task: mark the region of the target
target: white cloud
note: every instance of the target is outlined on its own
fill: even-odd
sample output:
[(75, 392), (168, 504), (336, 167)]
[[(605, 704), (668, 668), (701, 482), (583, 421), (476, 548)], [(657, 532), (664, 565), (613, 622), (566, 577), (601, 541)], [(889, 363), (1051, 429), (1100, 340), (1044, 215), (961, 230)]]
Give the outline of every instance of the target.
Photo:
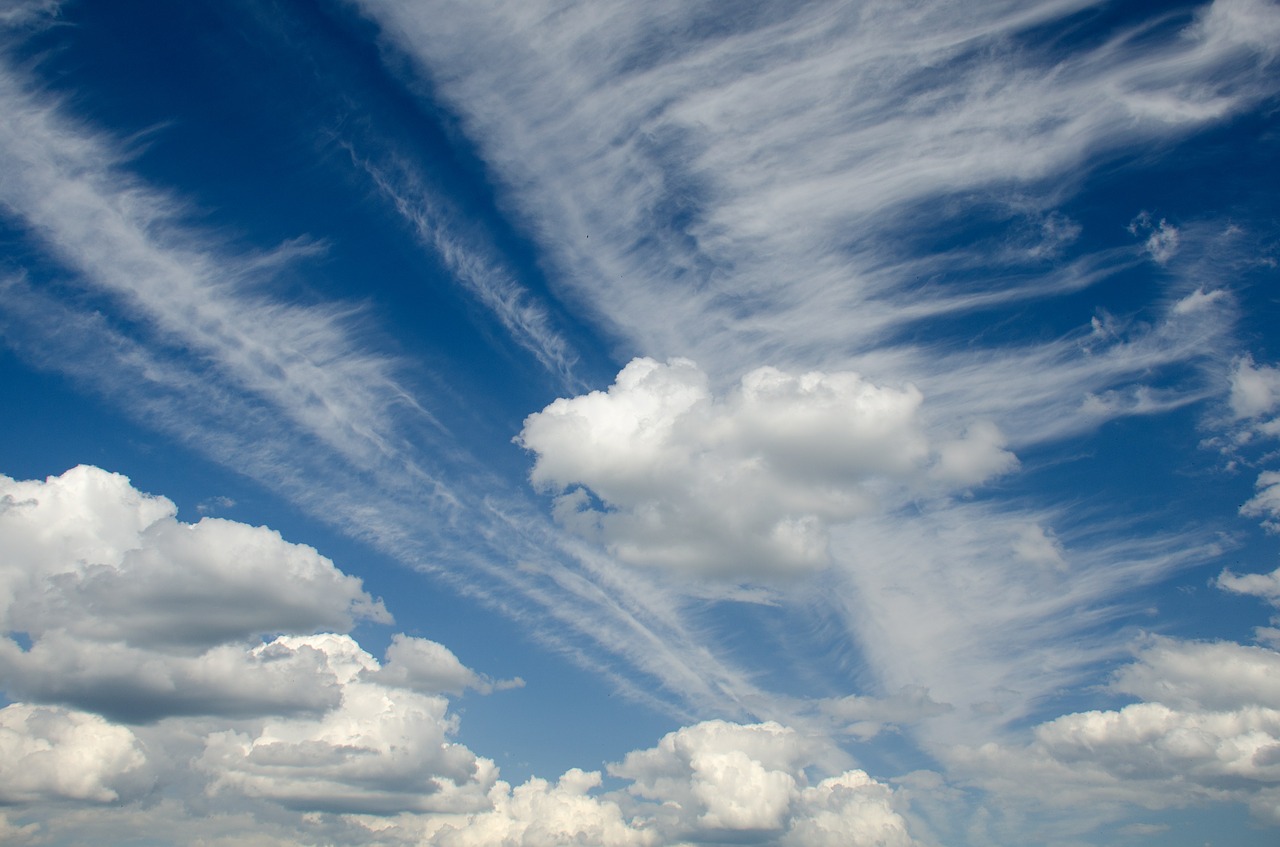
[(1216, 583), (1218, 587), (1231, 592), (1256, 596), (1264, 599), (1273, 605), (1280, 607), (1280, 568), (1267, 574), (1253, 574), (1237, 575), (1229, 571), (1225, 571), (1217, 578)]
[(572, 370), (578, 358), (565, 338), (555, 329), (548, 308), (528, 289), (518, 281), (513, 270), (505, 265), (477, 228), (464, 226), (461, 216), (442, 195), (428, 190), (423, 177), (403, 161), (394, 160), (385, 168), (352, 152), (353, 162), (366, 172), (382, 195), (413, 230), (421, 244), (432, 251), (447, 267), (455, 281), (493, 313), (516, 342), (534, 355), (542, 365), (567, 384), (578, 384)]
[(498, 772), (492, 762), (447, 739), (457, 728), (445, 698), (369, 682), (379, 663), (348, 636), (330, 635), (281, 637), (280, 641), (290, 648), (310, 647), (319, 653), (341, 686), (341, 701), (336, 707), (315, 718), (266, 719), (256, 731), (226, 730), (210, 734), (198, 766), (210, 774), (212, 793), (228, 791), (273, 800), (289, 808), (346, 812), (393, 813), (403, 811), (462, 811), (480, 807)]
[[(977, 12), (943, 3), (920, 4), (904, 16), (897, 4), (816, 2), (786, 12), (709, 20), (688, 4), (438, 3), (366, 2), (359, 5), (429, 74), (553, 263), (559, 281), (646, 355), (690, 355), (718, 378), (762, 356), (785, 367), (829, 366), (833, 350), (864, 350), (906, 323), (1020, 297), (1038, 297), (1057, 290), (1043, 274), (984, 274), (994, 284), (979, 292), (941, 287), (934, 297), (921, 297), (919, 263), (902, 259), (891, 245), (920, 242), (921, 219), (971, 197), (1002, 204), (1017, 196), (1034, 217), (1074, 189), (1090, 154), (1170, 139), (1243, 110), (1275, 92), (1274, 51), (1258, 34), (1275, 30), (1275, 6), (1264, 2), (1220, 2), (1203, 8), (1182, 33), (1145, 21), (1068, 54), (1020, 39), (1024, 30), (1066, 18), (1084, 2), (990, 3)], [(1172, 248), (1168, 232), (1153, 244), (1162, 257)], [(1126, 260), (1110, 255), (1099, 266), (1114, 271)], [(1005, 258), (986, 256), (989, 271), (1008, 266)]]
[(1230, 403), (1233, 414), (1238, 419), (1247, 419), (1256, 418), (1274, 410), (1280, 402), (1280, 369), (1268, 366), (1257, 366), (1251, 356), (1245, 356), (1237, 361), (1231, 374), (1230, 387)]
[(1273, 532), (1280, 532), (1280, 471), (1265, 471), (1259, 474), (1256, 484), (1257, 493), (1240, 508), (1240, 513), (1245, 516), (1261, 518), (1263, 527)]
[(536, 777), (513, 789), (507, 783), (499, 781), (489, 793), (490, 810), (463, 818), (442, 817), (428, 823), (429, 836), (424, 843), (441, 847), (558, 847), (565, 844), (589, 844), (601, 847), (648, 847), (662, 843), (658, 831), (637, 826), (624, 818), (617, 802), (590, 796), (587, 792), (600, 784), (600, 773), (574, 769), (565, 773), (554, 785)]
[(1178, 228), (1170, 224), (1164, 218), (1155, 223), (1150, 214), (1144, 210), (1129, 225), (1129, 231), (1138, 236), (1147, 235), (1143, 248), (1157, 264), (1166, 265), (1179, 250), (1180, 234)]
[(668, 734), (653, 748), (631, 752), (621, 763), (609, 766), (611, 775), (632, 780), (626, 791), (654, 805), (639, 805), (658, 828), (679, 840), (706, 841), (774, 838), (787, 845), (908, 845), (913, 843), (890, 790), (859, 771), (851, 771), (810, 784), (807, 772), (824, 753), (822, 740), (806, 738), (794, 730), (775, 723), (744, 725), (709, 720)]
[(146, 755), (138, 739), (126, 728), (111, 724), (97, 715), (55, 707), (20, 704), (0, 708), (0, 802), (7, 805), (28, 804), (60, 799), (99, 803), (108, 803), (131, 798), (150, 786)]
[[(953, 485), (974, 485), (1017, 464), (996, 426), (979, 421), (962, 436), (932, 445), (919, 409), (924, 398), (914, 387), (882, 388), (851, 372), (790, 374), (768, 367), (750, 371), (724, 399), (713, 397), (706, 376), (689, 360), (678, 359), (664, 365), (651, 359), (636, 359), (623, 369), (610, 389), (556, 402), (527, 419), (518, 441), (537, 456), (530, 478), (537, 487), (559, 492), (554, 509), (562, 524), (600, 540), (623, 561), (698, 573), (753, 574), (812, 570), (827, 563), (827, 525), (871, 511), (904, 489), (925, 490), (929, 475)], [(604, 506), (597, 509), (578, 486), (586, 487)]]
[(1280, 780), (1280, 687), (1275, 683), (1280, 655), (1272, 650), (1223, 642), (1185, 642), (1159, 637), (1146, 646), (1133, 664), (1121, 668), (1111, 684), (1115, 691), (1140, 696), (1141, 701), (1116, 709), (1067, 714), (1034, 727), (1034, 741), (1022, 748), (991, 742), (977, 748), (961, 748), (950, 752), (952, 764), (986, 788), (1045, 807), (1065, 809), (1090, 805), (1101, 820), (1117, 815), (1126, 805), (1135, 804), (1154, 810), (1214, 801), (1234, 801), (1248, 804), (1263, 820), (1274, 821), (1274, 784)]
[(266, 711), (324, 710), (337, 701), (338, 688), (313, 651), (290, 649), (281, 643), (253, 645), (259, 635), (350, 629), (358, 619), (390, 623), (386, 609), (366, 593), (358, 579), (344, 574), (311, 547), (288, 543), (270, 529), (206, 517), (194, 525), (177, 521), (171, 501), (138, 492), (124, 476), (83, 465), (42, 482), (0, 478), (0, 545), (8, 552), (0, 567), (0, 626), (8, 637), (0, 642), (0, 667), (8, 696), (77, 705), (130, 721), (154, 720), (169, 714), (254, 714)]

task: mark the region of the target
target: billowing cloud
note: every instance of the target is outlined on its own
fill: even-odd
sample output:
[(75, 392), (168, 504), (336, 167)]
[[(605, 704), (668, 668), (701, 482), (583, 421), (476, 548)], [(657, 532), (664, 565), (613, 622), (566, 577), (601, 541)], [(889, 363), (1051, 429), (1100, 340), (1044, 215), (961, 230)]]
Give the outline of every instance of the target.
[(1064, 715), (1035, 727), (1033, 742), (1022, 749), (991, 742), (979, 748), (953, 751), (954, 763), (986, 786), (1048, 806), (1071, 807), (1087, 802), (1097, 804), (1100, 811), (1132, 803), (1155, 809), (1226, 800), (1247, 803), (1261, 819), (1277, 822), (1275, 785), (1280, 779), (1280, 687), (1276, 682), (1280, 652), (1226, 642), (1190, 642), (1158, 637), (1144, 648), (1134, 663), (1118, 670), (1112, 684), (1113, 690), (1139, 697), (1140, 701), (1115, 710), (1097, 710)]
[(146, 755), (139, 741), (130, 730), (110, 723), (97, 715), (55, 707), (12, 704), (0, 709), (0, 804), (27, 804), (50, 800), (72, 800), (93, 803), (107, 803), (133, 798), (150, 786)]
[(139, 492), (122, 476), (84, 465), (42, 482), (0, 478), (0, 545), (7, 553), (0, 565), (0, 625), (7, 637), (0, 642), (0, 683), (10, 696), (89, 709), (126, 721), (149, 721), (171, 714), (254, 714), (273, 711), (324, 710), (337, 702), (339, 688), (314, 650), (260, 642), (263, 635), (350, 629), (356, 620), (391, 621), (384, 607), (365, 592), (359, 579), (344, 574), (312, 548), (287, 542), (270, 529), (207, 517), (194, 525), (178, 521), (171, 501)]
[(569, 770), (555, 784), (536, 777), (515, 788), (499, 781), (490, 792), (490, 810), (463, 817), (442, 816), (425, 822), (426, 843), (443, 847), (555, 847), (572, 842), (613, 847), (650, 847), (695, 843), (774, 843), (791, 847), (907, 847), (914, 844), (893, 791), (859, 771), (849, 771), (811, 783), (808, 775), (822, 755), (821, 744), (777, 723), (743, 724), (708, 720), (667, 734), (652, 748), (634, 751), (608, 769), (611, 776), (629, 781), (623, 789), (599, 795), (600, 773)]
[(892, 792), (860, 771), (851, 771), (810, 784), (806, 772), (823, 756), (822, 743), (776, 723), (745, 725), (711, 720), (670, 733), (653, 748), (632, 752), (620, 763), (610, 766), (610, 774), (632, 780), (626, 791), (653, 804), (647, 812), (657, 827), (681, 839), (696, 841), (735, 841), (774, 838), (787, 845), (912, 845), (905, 821), (895, 808)]
[(213, 793), (228, 791), (273, 800), (289, 808), (346, 812), (391, 813), (402, 811), (460, 811), (481, 807), (497, 772), (491, 760), (479, 759), (464, 746), (446, 740), (456, 729), (456, 719), (448, 713), (447, 699), (369, 682), (364, 674), (378, 670), (378, 662), (348, 636), (322, 635), (279, 639), (294, 648), (306, 646), (318, 651), (341, 686), (341, 703), (316, 718), (286, 718), (266, 720), (255, 732), (228, 730), (210, 734), (198, 766), (210, 774)]
[(601, 784), (601, 774), (574, 769), (567, 772), (554, 784), (536, 777), (513, 789), (507, 783), (499, 781), (489, 793), (490, 810), (474, 815), (456, 818), (441, 817), (429, 824), (430, 835), (425, 843), (441, 847), (557, 847), (564, 844), (589, 844), (601, 847), (654, 847), (662, 843), (659, 832), (624, 818), (618, 804), (612, 800), (591, 796), (588, 792)]
[(557, 401), (527, 419), (518, 441), (537, 456), (530, 478), (537, 487), (558, 492), (554, 511), (562, 524), (601, 541), (624, 562), (698, 572), (749, 574), (811, 570), (827, 563), (827, 525), (874, 510), (883, 496), (894, 496), (903, 486), (922, 490), (938, 479), (953, 485), (973, 485), (1017, 465), (994, 424), (979, 421), (961, 436), (932, 444), (921, 415), (922, 394), (913, 387), (881, 387), (852, 372), (791, 374), (768, 366), (751, 371), (723, 399), (712, 395), (707, 376), (691, 361), (679, 358), (664, 364), (642, 357), (625, 366), (609, 390)]

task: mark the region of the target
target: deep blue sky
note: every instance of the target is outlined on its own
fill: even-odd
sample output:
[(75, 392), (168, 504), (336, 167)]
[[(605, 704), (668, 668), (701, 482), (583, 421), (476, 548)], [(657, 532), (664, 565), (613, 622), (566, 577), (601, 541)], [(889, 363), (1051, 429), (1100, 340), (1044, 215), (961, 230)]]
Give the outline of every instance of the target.
[(567, 844), (1272, 844), (1280, 818), (1280, 569), (1280, 368), (1277, 180), (1280, 7), (1268, 0), (1148, 5), (1057, 0), (981, 4), (424, 2), (11, 2), (0, 6), (0, 551), (0, 840), (15, 843), (172, 843)]

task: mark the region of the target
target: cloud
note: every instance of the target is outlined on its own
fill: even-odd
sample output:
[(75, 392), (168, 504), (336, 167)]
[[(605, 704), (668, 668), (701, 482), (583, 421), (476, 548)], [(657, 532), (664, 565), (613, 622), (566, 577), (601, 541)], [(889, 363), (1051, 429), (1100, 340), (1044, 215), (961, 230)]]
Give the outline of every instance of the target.
[[(105, 804), (134, 798), (150, 786), (146, 755), (138, 739), (126, 728), (114, 725), (97, 715), (60, 708), (17, 703), (0, 708), (0, 803), (8, 805), (30, 804), (51, 800), (68, 800)], [(4, 834), (4, 826), (0, 825), (0, 835)]]
[(1232, 412), (1237, 419), (1254, 419), (1273, 411), (1280, 402), (1280, 369), (1268, 366), (1257, 366), (1251, 356), (1245, 355), (1236, 362), (1230, 378), (1230, 404)]
[(386, 652), (384, 662), (377, 670), (363, 669), (362, 677), (383, 685), (398, 687), (429, 694), (453, 693), (460, 694), (467, 690), (489, 693), (494, 690), (522, 687), (525, 683), (519, 678), (494, 682), (464, 666), (447, 647), (427, 639), (410, 637), (403, 634), (395, 634)]
[(667, 734), (654, 748), (632, 752), (620, 763), (609, 766), (610, 775), (631, 780), (628, 793), (658, 805), (647, 807), (657, 826), (678, 838), (696, 841), (775, 839), (786, 845), (913, 845), (890, 790), (859, 771), (850, 771), (810, 784), (806, 772), (822, 754), (822, 743), (775, 723), (744, 725), (710, 720)]
[(459, 214), (444, 197), (428, 189), (423, 178), (404, 161), (393, 159), (386, 167), (360, 157), (352, 149), (352, 161), (367, 173), (380, 193), (412, 229), (421, 244), (435, 254), (450, 272), (451, 278), (492, 313), (517, 343), (535, 356), (541, 364), (567, 384), (575, 385), (579, 382), (572, 372), (578, 357), (568, 342), (555, 328), (548, 308), (527, 288), (518, 281), (514, 271), (503, 263), (494, 248), (477, 228), (464, 226)]
[(463, 818), (440, 818), (430, 826), (431, 834), (423, 843), (442, 847), (555, 847), (569, 843), (593, 844), (602, 847), (655, 847), (662, 842), (658, 831), (638, 827), (624, 817), (616, 802), (591, 796), (587, 792), (601, 784), (600, 773), (574, 769), (567, 772), (554, 784), (536, 777), (512, 789), (507, 783), (499, 781), (489, 793), (490, 810)]
[(198, 766), (211, 775), (210, 792), (228, 791), (272, 800), (292, 809), (383, 814), (405, 811), (461, 811), (481, 806), (497, 771), (491, 761), (479, 759), (464, 746), (446, 740), (456, 729), (456, 719), (449, 715), (447, 699), (374, 683), (378, 663), (347, 635), (293, 636), (280, 639), (289, 648), (309, 647), (319, 653), (341, 687), (341, 702), (318, 717), (269, 719), (253, 732), (230, 730), (210, 733)]
[[(851, 372), (790, 374), (770, 367), (750, 371), (724, 399), (712, 396), (706, 376), (689, 360), (636, 359), (623, 369), (610, 389), (556, 402), (527, 418), (518, 443), (537, 455), (530, 477), (536, 487), (558, 492), (554, 511), (562, 524), (602, 541), (612, 554), (627, 562), (688, 572), (739, 575), (809, 571), (827, 564), (827, 525), (878, 509), (883, 494), (893, 499), (902, 487), (925, 490), (930, 476), (954, 485), (974, 485), (1017, 465), (998, 429), (987, 421), (973, 425), (963, 436), (932, 445), (919, 411), (923, 398), (917, 389), (880, 387)], [(583, 487), (603, 505), (595, 508)]]
[(1129, 803), (1156, 810), (1212, 802), (1234, 801), (1247, 804), (1261, 820), (1276, 823), (1274, 783), (1280, 779), (1280, 689), (1275, 682), (1280, 655), (1273, 650), (1224, 642), (1193, 642), (1157, 637), (1141, 650), (1135, 662), (1119, 669), (1112, 683), (1112, 690), (1141, 697), (1140, 701), (1115, 710), (1097, 710), (1064, 715), (1034, 727), (1034, 740), (1022, 749), (992, 742), (975, 749), (960, 748), (952, 752), (954, 765), (988, 789), (1044, 807), (1076, 808), (1089, 803), (1101, 818), (1113, 816)]
[(1164, 219), (1154, 222), (1150, 214), (1144, 210), (1128, 226), (1130, 233), (1136, 236), (1147, 235), (1143, 246), (1145, 250), (1158, 265), (1166, 265), (1178, 251), (1180, 238), (1179, 230)]
[[(1275, 30), (1277, 14), (1268, 2), (1221, 2), (1202, 7), (1180, 32), (1161, 17), (1120, 28), (1072, 49), (1027, 35), (1086, 6), (1079, 2), (994, 3), (975, 13), (942, 3), (921, 5), (904, 17), (896, 4), (816, 2), (789, 11), (708, 19), (701, 8), (678, 4), (483, 4), (361, 2), (391, 43), (418, 64), (498, 177), (502, 190), (556, 269), (556, 281), (645, 355), (692, 357), (717, 378), (761, 357), (784, 367), (829, 366), (834, 350), (861, 350), (893, 338), (905, 325), (985, 304), (1054, 293), (1043, 272), (1008, 274), (1010, 256), (984, 256), (989, 286), (978, 301), (947, 265), (921, 268), (922, 221), (936, 222), (1018, 205), (1038, 217), (1077, 188), (1092, 156), (1178, 138), (1248, 108), (1276, 92), (1273, 48), (1257, 35)], [(922, 299), (920, 269), (952, 282)], [(1100, 265), (1114, 273), (1124, 262), (1109, 256)]]
[(232, 714), (325, 709), (337, 698), (336, 686), (312, 653), (252, 640), (276, 633), (350, 629), (358, 619), (390, 623), (385, 607), (366, 593), (358, 579), (344, 574), (311, 547), (288, 543), (272, 530), (207, 517), (194, 525), (176, 521), (172, 502), (136, 491), (125, 477), (82, 465), (49, 480), (20, 482), (0, 476), (0, 542), (9, 553), (0, 565), (0, 625), (8, 637), (0, 642), (0, 666), (8, 695), (93, 709), (127, 721), (149, 721), (171, 714)]

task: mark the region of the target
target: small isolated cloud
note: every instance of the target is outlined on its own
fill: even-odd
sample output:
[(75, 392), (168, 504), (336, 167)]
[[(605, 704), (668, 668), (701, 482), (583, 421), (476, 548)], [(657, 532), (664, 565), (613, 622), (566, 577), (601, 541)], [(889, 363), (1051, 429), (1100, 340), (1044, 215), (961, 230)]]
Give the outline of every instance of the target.
[(1256, 365), (1251, 356), (1246, 355), (1237, 361), (1230, 377), (1230, 404), (1233, 415), (1238, 420), (1257, 418), (1275, 410), (1280, 403), (1280, 369), (1273, 367)]
[(1158, 265), (1166, 265), (1178, 251), (1180, 238), (1179, 230), (1162, 218), (1156, 223), (1148, 212), (1142, 211), (1128, 226), (1129, 232), (1137, 237), (1145, 236), (1144, 249)]
[(224, 496), (213, 496), (199, 503), (196, 508), (201, 515), (210, 515), (220, 511), (232, 508), (237, 504), (234, 499)]
[(996, 425), (977, 421), (961, 436), (933, 443), (921, 415), (922, 395), (913, 387), (883, 388), (852, 372), (791, 374), (768, 366), (751, 371), (723, 399), (711, 395), (707, 376), (690, 360), (676, 359), (665, 364), (643, 357), (630, 362), (608, 390), (557, 401), (527, 418), (518, 442), (537, 456), (530, 478), (537, 487), (558, 492), (554, 509), (561, 524), (602, 542), (624, 562), (702, 573), (758, 574), (809, 571), (828, 563), (827, 526), (873, 510), (883, 498), (906, 488), (924, 490), (931, 485), (970, 486), (1017, 466)]
[(381, 663), (348, 635), (324, 629), (352, 627), (357, 620), (391, 621), (383, 605), (312, 548), (287, 542), (270, 529), (206, 518), (195, 524), (177, 522), (171, 501), (139, 492), (121, 475), (83, 466), (44, 481), (0, 481), (0, 626), (0, 675), (7, 698), (24, 700), (0, 709), (0, 804), (128, 804), (144, 820), (141, 804), (159, 799), (150, 789), (204, 792), (206, 807), (233, 811), (263, 804), (300, 813), (327, 812), (381, 816), (424, 812), (460, 815), (484, 809), (498, 774), (495, 765), (452, 740), (458, 724), (443, 693), (512, 687), (520, 680), (496, 682), (464, 666), (450, 650), (430, 640), (396, 634)]

